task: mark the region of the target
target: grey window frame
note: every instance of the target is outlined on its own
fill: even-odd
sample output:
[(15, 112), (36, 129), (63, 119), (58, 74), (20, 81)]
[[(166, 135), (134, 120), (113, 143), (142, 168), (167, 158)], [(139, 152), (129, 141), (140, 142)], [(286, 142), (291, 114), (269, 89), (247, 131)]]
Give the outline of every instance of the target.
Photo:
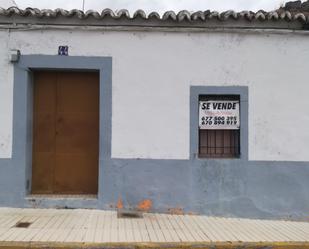
[[(191, 86), (190, 89), (190, 159), (207, 160), (248, 160), (248, 86)], [(199, 96), (203, 95), (240, 95), (240, 153), (239, 157), (235, 158), (198, 158), (199, 144), (199, 137), (198, 114), (198, 110)]]

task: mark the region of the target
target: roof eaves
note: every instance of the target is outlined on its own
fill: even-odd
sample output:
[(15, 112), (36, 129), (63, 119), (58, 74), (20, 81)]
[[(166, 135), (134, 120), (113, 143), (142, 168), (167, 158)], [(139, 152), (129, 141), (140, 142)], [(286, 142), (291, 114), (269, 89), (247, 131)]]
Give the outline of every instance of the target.
[(20, 9), (16, 7), (11, 7), (7, 9), (0, 8), (0, 23), (12, 23), (17, 24), (22, 23), (51, 24), (55, 23), (58, 25), (95, 25), (99, 26), (114, 25), (138, 26), (183, 27), (206, 27), (210, 25), (229, 27), (240, 26), (255, 28), (261, 27), (297, 29), (303, 29), (309, 21), (309, 12), (295, 11), (291, 11), (283, 9), (268, 12), (261, 10), (256, 12), (248, 11), (237, 12), (230, 10), (221, 13), (209, 10), (192, 12), (185, 10), (179, 12), (169, 11), (165, 12), (162, 16), (156, 12), (152, 12), (148, 15), (142, 10), (138, 10), (131, 15), (128, 10), (124, 9), (118, 11), (114, 11), (110, 9), (105, 9), (101, 12), (90, 10), (85, 12), (75, 9), (69, 11), (60, 8), (53, 10), (32, 8)]

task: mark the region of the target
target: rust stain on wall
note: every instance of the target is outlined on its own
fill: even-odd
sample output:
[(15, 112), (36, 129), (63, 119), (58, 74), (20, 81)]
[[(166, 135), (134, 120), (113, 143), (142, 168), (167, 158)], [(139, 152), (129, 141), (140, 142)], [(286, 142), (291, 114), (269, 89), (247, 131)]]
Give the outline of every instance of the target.
[(124, 205), (123, 207), (123, 202), (121, 198), (119, 198), (117, 204), (117, 209), (123, 209)]
[(145, 211), (149, 211), (152, 207), (152, 201), (148, 199), (144, 199), (146, 200), (143, 200), (139, 203), (137, 207), (139, 209), (137, 210)]

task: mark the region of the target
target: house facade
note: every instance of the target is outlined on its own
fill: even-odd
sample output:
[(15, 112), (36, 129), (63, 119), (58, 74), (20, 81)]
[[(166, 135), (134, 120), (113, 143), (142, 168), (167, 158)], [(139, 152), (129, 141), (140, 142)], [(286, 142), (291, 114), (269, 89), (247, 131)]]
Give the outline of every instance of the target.
[(166, 212), (202, 213), (208, 215), (260, 218), (283, 218), (306, 219), (309, 209), (309, 129), (308, 66), (306, 62), (309, 57), (308, 41), (309, 37), (306, 3), (288, 3), (285, 8), (271, 12), (194, 12), (167, 12), (161, 16), (154, 12), (147, 15), (141, 10), (131, 16), (124, 10), (116, 12), (106, 9), (102, 13), (58, 10), (19, 9), (15, 7), (0, 11), (0, 207), (38, 207), (115, 209), (122, 208)]

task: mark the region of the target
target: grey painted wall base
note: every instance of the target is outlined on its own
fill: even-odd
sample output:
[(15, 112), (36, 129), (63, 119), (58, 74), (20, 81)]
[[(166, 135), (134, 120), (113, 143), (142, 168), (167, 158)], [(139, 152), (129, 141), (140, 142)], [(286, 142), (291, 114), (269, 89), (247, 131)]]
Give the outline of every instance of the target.
[(100, 176), (100, 187), (98, 199), (66, 199), (39, 199), (35, 201), (25, 198), (24, 186), (21, 180), (25, 177), (18, 169), (19, 165), (9, 160), (0, 160), (0, 206), (25, 207), (91, 208), (108, 209), (114, 208), (119, 198), (121, 197), (126, 207), (135, 207), (141, 200), (148, 199), (153, 201), (153, 211), (167, 212), (172, 208), (182, 208), (186, 212), (193, 212), (205, 214), (230, 217), (307, 219), (309, 207), (309, 164), (304, 162), (280, 162), (252, 161), (230, 160), (226, 161), (212, 160), (154, 160), (132, 159), (111, 159), (100, 163), (106, 166)]
[(245, 162), (238, 160), (225, 162), (216, 160), (208, 161), (201, 160), (191, 161), (143, 160), (111, 160), (105, 178), (101, 179), (105, 182), (107, 192), (115, 194), (108, 195), (105, 201), (103, 195), (103, 203), (115, 200), (120, 194), (128, 205), (146, 198), (152, 199), (156, 210), (165, 211), (169, 208), (182, 208), (188, 212), (196, 212), (211, 215), (265, 218), (308, 218), (309, 202), (309, 163), (282, 162)]
[[(32, 55), (21, 57), (20, 62), (14, 66), (14, 91), (13, 154), (12, 159), (0, 159), (0, 206), (21, 207), (87, 208), (111, 209), (116, 207), (117, 202), (120, 197), (127, 208), (135, 208), (140, 201), (147, 199), (153, 202), (152, 211), (158, 211), (167, 212), (171, 209), (182, 209), (186, 212), (194, 212), (210, 215), (261, 218), (280, 218), (307, 219), (309, 210), (309, 162), (286, 162), (248, 161), (248, 89), (243, 87), (192, 87), (191, 90), (190, 159), (186, 160), (117, 159), (111, 159), (112, 74), (112, 59), (108, 57), (68, 57)], [(74, 199), (28, 198), (31, 189), (32, 125), (32, 87), (31, 70), (41, 70), (39, 69), (94, 70), (100, 71), (100, 151), (99, 174), (99, 191), (97, 199)], [(241, 155), (240, 159), (203, 160), (196, 158), (197, 142), (197, 108), (198, 94), (239, 94), (241, 98)]]

